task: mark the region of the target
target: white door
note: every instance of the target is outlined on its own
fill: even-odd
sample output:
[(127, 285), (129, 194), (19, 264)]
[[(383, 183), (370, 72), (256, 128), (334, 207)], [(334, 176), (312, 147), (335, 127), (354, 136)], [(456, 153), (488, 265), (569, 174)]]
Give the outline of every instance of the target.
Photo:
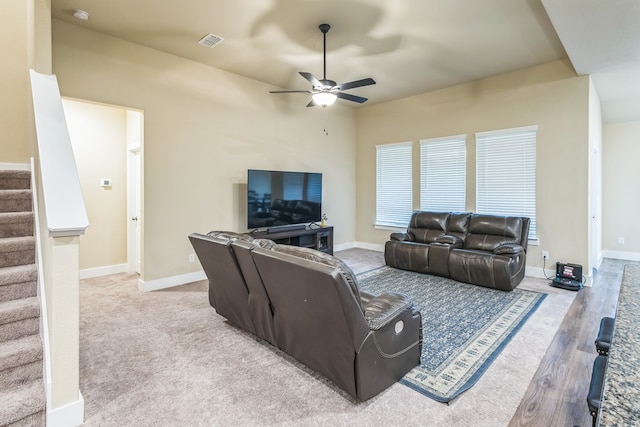
[(128, 170), (128, 203), (127, 214), (128, 212), (127, 247), (128, 272), (141, 274), (142, 270), (141, 256), (142, 248), (141, 234), (142, 224), (141, 194), (142, 174), (142, 163), (141, 152), (139, 148), (133, 148), (128, 150), (127, 154)]
[(132, 196), (134, 205), (133, 210), (135, 215), (132, 219), (134, 223), (134, 252), (135, 272), (141, 274), (141, 195), (141, 154), (139, 150), (133, 153), (133, 189), (134, 193)]

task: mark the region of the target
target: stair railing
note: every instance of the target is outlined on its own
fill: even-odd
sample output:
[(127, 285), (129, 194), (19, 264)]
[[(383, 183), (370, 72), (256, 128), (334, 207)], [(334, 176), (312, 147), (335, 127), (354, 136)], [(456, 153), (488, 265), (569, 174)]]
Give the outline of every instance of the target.
[(84, 233), (89, 224), (72, 147), (67, 127), (56, 77), (31, 71), (31, 84), (37, 141), (36, 156), (32, 170), (34, 182), (33, 190), (37, 192), (37, 238), (39, 245), (38, 253), (41, 260), (39, 267), (39, 278), (42, 282), (42, 305), (46, 318), (47, 346), (44, 351), (49, 353), (46, 377), (47, 383), (47, 425), (80, 425), (84, 420), (84, 403), (79, 387), (79, 236)]

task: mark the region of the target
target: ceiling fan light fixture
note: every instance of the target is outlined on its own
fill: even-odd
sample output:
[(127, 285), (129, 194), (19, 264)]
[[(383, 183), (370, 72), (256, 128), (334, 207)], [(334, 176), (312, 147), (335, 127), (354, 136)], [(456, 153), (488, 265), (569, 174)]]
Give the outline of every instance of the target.
[(336, 101), (337, 97), (335, 94), (331, 93), (323, 92), (319, 92), (321, 93), (316, 93), (312, 95), (312, 98), (315, 104), (316, 104), (323, 107), (329, 106), (331, 105)]
[(89, 18), (89, 14), (87, 11), (80, 9), (73, 9), (73, 15), (76, 19), (83, 20), (88, 20)]

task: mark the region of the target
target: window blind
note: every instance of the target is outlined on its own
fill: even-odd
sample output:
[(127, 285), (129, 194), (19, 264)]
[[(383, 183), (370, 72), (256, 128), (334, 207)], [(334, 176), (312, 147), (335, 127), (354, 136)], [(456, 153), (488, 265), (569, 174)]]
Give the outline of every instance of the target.
[(406, 227), (409, 221), (412, 211), (412, 142), (380, 145), (376, 146), (376, 225)]
[(499, 215), (526, 216), (531, 219), (529, 238), (533, 239), (537, 238), (536, 225), (536, 139), (537, 129), (532, 127), (476, 134), (477, 165), (476, 194), (476, 212), (481, 213)]
[(443, 139), (420, 140), (420, 210), (464, 212), (466, 208), (466, 137), (462, 135)]

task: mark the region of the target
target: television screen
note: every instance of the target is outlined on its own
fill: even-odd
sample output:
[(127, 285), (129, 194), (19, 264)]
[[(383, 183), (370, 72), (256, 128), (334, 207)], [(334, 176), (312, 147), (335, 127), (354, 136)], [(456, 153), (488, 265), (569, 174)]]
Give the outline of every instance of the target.
[(247, 229), (264, 228), (316, 222), (321, 220), (322, 180), (322, 173), (257, 170), (249, 170), (247, 184), (248, 214)]

